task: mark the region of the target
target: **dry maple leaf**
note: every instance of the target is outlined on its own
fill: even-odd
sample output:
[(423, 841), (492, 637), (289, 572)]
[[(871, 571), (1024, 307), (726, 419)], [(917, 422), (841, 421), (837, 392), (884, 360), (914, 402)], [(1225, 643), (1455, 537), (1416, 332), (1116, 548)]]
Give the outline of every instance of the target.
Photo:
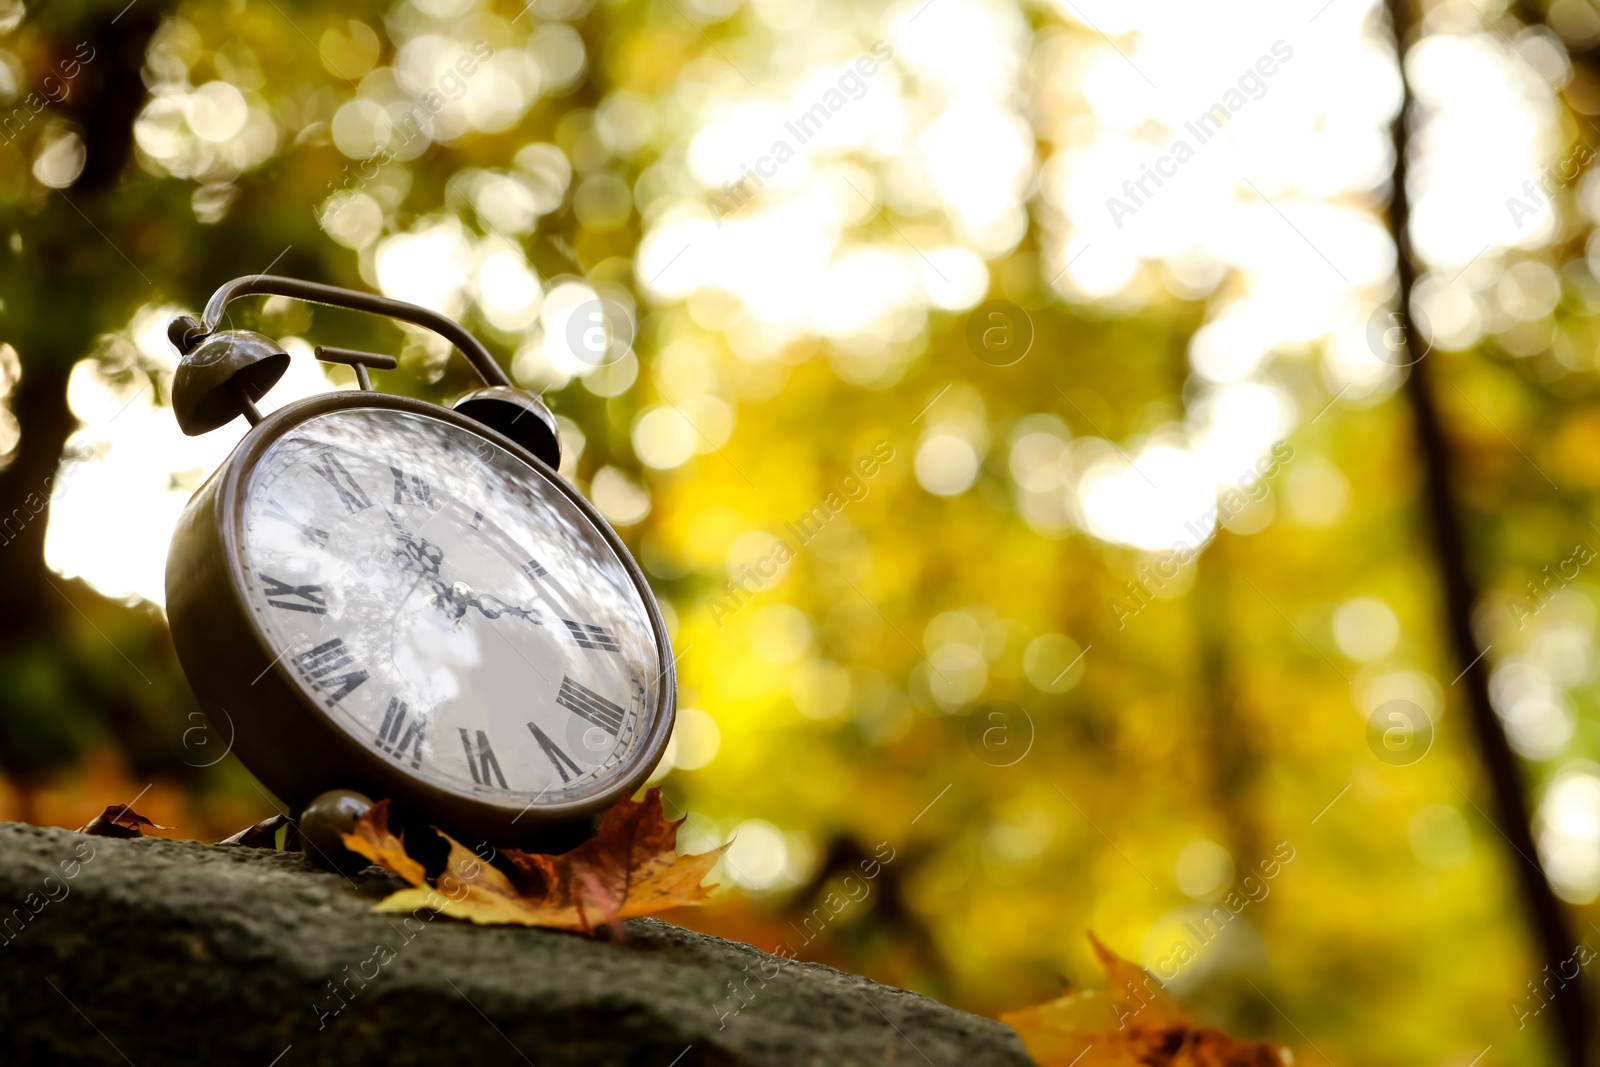
[(340, 834), (346, 847), (398, 875), (414, 886), (424, 884), (427, 877), (423, 865), (410, 857), (405, 851), (403, 839), (394, 835), (388, 828), (388, 799), (377, 802), (357, 820), (351, 834)]
[(1215, 1030), (1194, 1027), (1191, 1018), (1176, 1004), (1152, 975), (1110, 951), (1090, 933), (1089, 939), (1108, 977), (1106, 991), (1070, 990), (1054, 1001), (999, 1016), (1018, 1033), (1030, 1055), (1040, 1067), (1280, 1067), (1292, 1062), (1289, 1052), (1267, 1043), (1240, 1042)]
[[(277, 850), (276, 834), (278, 830), (286, 826), (293, 826), (288, 817), (280, 814), (269, 817), (223, 840), (219, 844), (229, 844), (261, 849)], [(286, 851), (290, 847), (286, 840)]]
[(343, 835), (346, 847), (395, 872), (414, 887), (394, 893), (376, 906), (376, 911), (402, 913), (425, 907), (479, 924), (517, 924), (592, 932), (595, 927), (671, 908), (701, 903), (715, 887), (700, 884), (728, 846), (697, 855), (678, 856), (674, 847), (680, 823), (664, 819), (659, 790), (652, 788), (642, 801), (624, 800), (605, 814), (594, 837), (570, 852), (555, 856), (508, 850), (502, 852), (516, 872), (511, 878), (445, 834), (450, 849), (445, 872), (430, 887), (422, 866), (405, 853), (403, 843), (387, 831), (387, 802), (381, 802), (358, 821), (352, 834)]
[(144, 837), (144, 827), (163, 830), (172, 828), (158, 824), (135, 812), (128, 805), (110, 805), (92, 820), (77, 831), (88, 835), (121, 838)]

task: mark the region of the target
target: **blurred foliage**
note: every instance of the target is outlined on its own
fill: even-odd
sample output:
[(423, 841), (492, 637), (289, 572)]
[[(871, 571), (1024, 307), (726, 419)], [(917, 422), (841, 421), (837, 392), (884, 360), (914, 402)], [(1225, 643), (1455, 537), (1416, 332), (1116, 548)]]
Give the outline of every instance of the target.
[[(1095, 540), (1062, 515), (1027, 515), (1027, 450), (1060, 441), (1058, 497), (1087, 460), (1179, 420), (1194, 394), (1189, 341), (1207, 317), (1208, 295), (1155, 295), (1141, 309), (1058, 297), (1048, 210), (988, 263), (987, 295), (1025, 310), (1036, 335), (1028, 357), (1002, 368), (975, 358), (966, 310), (929, 310), (916, 329), (874, 348), (805, 334), (758, 358), (734, 339), (737, 308), (715, 294), (665, 298), (634, 270), (635, 253), (670, 196), (701, 196), (685, 165), (689, 112), (782, 50), (783, 34), (756, 12), (820, 7), (616, 0), (340, 2), (0, 2), (0, 87), (13, 117), (0, 154), (0, 341), (9, 345), (6, 506), (29, 511), (0, 548), (0, 582), (14, 595), (0, 640), (0, 816), (74, 827), (121, 799), (179, 833), (216, 841), (271, 813), (270, 801), (233, 758), (210, 765), (158, 606), (94, 578), (85, 560), (144, 550), (114, 512), (62, 534), (74, 578), (46, 571), (28, 494), (48, 494), (64, 448), (68, 466), (106, 459), (120, 430), (167, 400), (173, 362), (148, 329), (233, 276), (265, 270), (432, 301), (460, 317), (568, 423), (568, 473), (621, 527), (674, 619), (684, 717), (663, 791), (690, 816), (683, 846), (696, 851), (739, 831), (724, 876), (744, 888), (679, 921), (994, 1013), (1050, 999), (1063, 979), (1093, 983), (1085, 929), (1158, 973), (1179, 941), (1196, 949), (1175, 984), (1208, 1024), (1365, 1064), (1548, 1062), (1541, 1026), (1518, 1027), (1535, 970), (1509, 869), (1458, 714), (1416, 496), (1418, 476), (1395, 377), (1339, 406), (1312, 345), (1273, 359), (1270, 373), (1302, 413), (1264, 508), (1224, 531), (1130, 617), (1115, 610), (1160, 556)], [(1504, 606), (1583, 543), (1600, 546), (1590, 494), (1600, 482), (1594, 343), (1600, 288), (1584, 259), (1590, 228), (1562, 190), (1563, 238), (1505, 260), (1533, 264), (1516, 293), (1557, 286), (1545, 314), (1488, 325), (1471, 344), (1436, 351), (1439, 396), (1460, 461), (1491, 662), (1538, 668), (1566, 735), (1523, 737), (1531, 796), (1544, 799), (1600, 762), (1600, 702), (1593, 643), (1600, 589), (1586, 572), (1522, 627)], [(471, 384), (465, 367), (412, 333), (340, 313), (261, 302), (239, 307), (234, 325), (402, 355), (379, 387), (439, 400)], [(526, 269), (547, 303), (564, 284), (620, 302), (636, 317), (635, 354), (595, 372), (551, 357), (519, 285)], [(1422, 761), (1399, 767), (1376, 758), (1364, 720), (1377, 692), (1430, 707), (1438, 735)], [(1051, 9), (989, 6), (1043, 51), (1095, 34)], [(1600, 868), (1599, 805), (1540, 810), (1568, 830), (1566, 870)], [(749, 580), (777, 537), (820, 505), (837, 512), (774, 578)], [(938, 236), (939, 221), (876, 209), (850, 225), (886, 244)], [(1027, 751), (1007, 767), (984, 742), (991, 701), (1013, 702), (1004, 740)], [(162, 487), (182, 498), (208, 470), (162, 451)], [(408, 107), (440, 87), (453, 103), (409, 139), (400, 127)], [(1237, 883), (1249, 899), (1215, 939), (1194, 935)], [(447, 82), (449, 64), (481, 40), (502, 60)], [(652, 410), (691, 410), (694, 433), (641, 429)], [(964, 439), (977, 468), (947, 493), (949, 447)], [(878, 9), (825, 10), (849, 27), (871, 43)], [(482, 263), (498, 251), (508, 297), (487, 295)], [(1582, 931), (1596, 912), (1581, 887), (1568, 889)], [(1578, 139), (1583, 110), (1561, 113), (1562, 137)], [(911, 182), (882, 159), (878, 183)]]

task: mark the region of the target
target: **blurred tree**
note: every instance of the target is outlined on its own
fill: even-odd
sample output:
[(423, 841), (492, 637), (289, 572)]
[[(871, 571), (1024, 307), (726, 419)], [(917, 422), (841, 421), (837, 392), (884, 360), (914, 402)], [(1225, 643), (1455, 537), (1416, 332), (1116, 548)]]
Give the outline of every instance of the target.
[[(106, 233), (128, 242), (129, 220), (153, 216), (160, 205), (129, 202), (122, 181), (132, 164), (132, 123), (146, 97), (142, 74), (146, 46), (168, 5), (151, 2), (135, 11), (110, 4), (61, 5), (44, 20), (27, 26), (30, 93), (8, 113), (6, 131), (10, 150), (0, 164), (0, 184), (11, 223), (7, 266), (0, 277), (7, 340), (22, 353), (22, 373), (10, 401), (21, 437), (0, 478), (0, 502), (4, 502), (7, 541), (0, 555), (0, 584), (29, 609), (7, 612), (0, 622), (0, 648), (5, 649), (7, 673), (36, 679), (40, 673), (54, 674), (64, 643), (58, 633), (70, 603), (48, 577), (43, 552), (51, 490), (68, 436), (76, 424), (67, 406), (68, 374), (101, 332), (124, 323), (149, 283)], [(47, 724), (65, 710), (39, 707), (63, 695), (49, 681), (15, 704), (24, 713), (10, 715), (0, 733), (0, 764), (13, 774), (29, 775), (76, 751), (68, 739), (82, 728), (51, 729)], [(71, 194), (28, 179), (41, 154), (53, 144), (76, 172)], [(38, 114), (40, 94), (52, 106)]]
[[(188, 832), (235, 829), (265, 803), (236, 764), (192, 768), (176, 745), (194, 707), (149, 604), (154, 531), (228, 444), (177, 441), (164, 405), (172, 365), (158, 326), (230, 277), (266, 270), (386, 292), (458, 315), (567, 421), (568, 473), (624, 531), (672, 615), (685, 712), (664, 784), (691, 815), (685, 836), (737, 837), (727, 876), (744, 895), (687, 921), (776, 948), (885, 848), (895, 855), (801, 953), (992, 1012), (1049, 997), (1060, 976), (1095, 977), (1082, 930), (1156, 966), (1248, 876), (1251, 904), (1178, 975), (1232, 1029), (1297, 1039), (1283, 1015), (1343, 1062), (1545, 1061), (1542, 1020), (1517, 1026), (1531, 964), (1497, 825), (1474, 811), (1478, 761), (1454, 723), (1464, 606), (1443, 626), (1417, 498), (1424, 481), (1393, 366), (1367, 351), (1366, 314), (1394, 296), (1384, 228), (1393, 65), (1372, 4), (1336, 3), (1284, 31), (1296, 54), (1266, 98), (1252, 182), (1187, 171), (1123, 227), (1090, 232), (1105, 206), (1090, 178), (1118, 186), (1182, 126), (1144, 97), (1222, 51), (1272, 46), (1261, 12), (1107, 9), (1098, 29), (1074, 11), (965, 0), (896, 7), (788, 0), (645, 2), (415, 0), (337, 5), (49, 1), (32, 7), (0, 46), (19, 101), (85, 48), (69, 93), (25, 120), (0, 162), (6, 220), (0, 338), (20, 355), (22, 379), (8, 399), (22, 432), (0, 484), (7, 515), (76, 471), (116, 506), (56, 499), (64, 582), (44, 567), (45, 516), (12, 524), (0, 572), (17, 610), (0, 623), (0, 759), (23, 816), (64, 820), (97, 789), (145, 786)], [(1547, 247), (1517, 232), (1480, 258), (1414, 280), (1453, 345), (1430, 356), (1440, 414), (1467, 478), (1456, 481), (1497, 714), (1512, 728), (1565, 904), (1590, 919), (1597, 714), (1593, 584), (1582, 578), (1536, 617), (1502, 625), (1487, 611), (1585, 538), (1600, 435), (1592, 400), (1600, 290), (1587, 264), (1579, 187)], [(239, 308), (237, 325), (401, 354), (379, 387), (440, 399), (467, 382), (443, 352), (376, 322), (267, 302)], [(631, 352), (597, 369), (563, 349), (565, 314), (597, 295), (625, 307), (637, 330)], [(1368, 745), (1365, 716), (1396, 696), (1427, 706), (1440, 731), (1427, 760), (1397, 767)], [(1511, 55), (1523, 28), (1431, 4), (1454, 58)], [(970, 339), (984, 299), (1005, 299), (1035, 334), (1026, 359), (998, 367)], [(833, 91), (842, 103), (826, 133), (769, 175), (768, 139)], [(829, 498), (849, 501), (770, 581), (748, 577), (779, 536)], [(1026, 756), (1007, 767), (980, 741), (991, 700), (1026, 712)], [(1291, 446), (1248, 509), (1218, 521), (1207, 510), (1276, 443)], [(1238, 74), (1205, 68), (1179, 110), (1190, 119)], [(1154, 531), (1202, 541), (1205, 553), (1175, 569)], [(1506, 74), (1496, 107), (1539, 96)], [(1349, 70), (1312, 69), (1322, 44)], [(1454, 200), (1452, 230), (1482, 221)], [(108, 747), (142, 775), (106, 770)], [(1474, 169), (1436, 165), (1433, 183)]]
[[(1481, 602), (1455, 490), (1462, 470), (1440, 419), (1433, 364), (1426, 362), (1432, 342), (1414, 323), (1412, 311), (1419, 269), (1410, 234), (1411, 132), (1413, 97), (1405, 67), (1406, 52), (1415, 41), (1418, 23), (1412, 0), (1387, 0), (1386, 7), (1395, 54), (1401, 58), (1403, 98), (1392, 127), (1393, 167), (1387, 221), (1396, 246), (1397, 294), (1408, 364), (1405, 388), (1423, 475), (1423, 498), (1434, 564), (1439, 568), (1445, 634), (1461, 670), (1451, 685), (1462, 684), (1471, 732), (1492, 796), (1497, 826), (1510, 848), (1505, 860), (1513, 867), (1545, 973), (1561, 973), (1574, 945), (1572, 926), (1542, 867), (1532, 858), (1538, 853), (1527, 798), (1527, 783), (1490, 694), (1489, 667), (1484, 661), (1489, 649), (1474, 630), (1474, 614)], [(1551, 990), (1553, 1027), (1568, 1067), (1585, 1067), (1595, 1035), (1581, 974)]]

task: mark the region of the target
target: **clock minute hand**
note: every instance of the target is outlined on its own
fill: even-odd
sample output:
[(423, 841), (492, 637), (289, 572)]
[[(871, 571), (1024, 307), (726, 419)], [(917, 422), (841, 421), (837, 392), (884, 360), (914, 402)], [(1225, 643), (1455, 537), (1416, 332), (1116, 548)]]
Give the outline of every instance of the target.
[(419, 582), (427, 582), (439, 598), (449, 598), (452, 586), (444, 581), (441, 572), (444, 559), (444, 551), (442, 547), (417, 536), (404, 526), (393, 514), (385, 509), (391, 524), (394, 540), (390, 550), (390, 558), (402, 572), (417, 572)]

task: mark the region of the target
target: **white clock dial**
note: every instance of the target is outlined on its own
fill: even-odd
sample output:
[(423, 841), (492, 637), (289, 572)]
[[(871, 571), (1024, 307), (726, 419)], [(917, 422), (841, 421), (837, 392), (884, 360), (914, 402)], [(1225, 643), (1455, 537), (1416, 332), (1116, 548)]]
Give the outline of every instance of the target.
[(381, 408), (358, 408), (319, 415), (292, 428), (268, 448), (247, 479), (239, 545), (251, 607), (289, 672), (333, 723), (411, 776), (461, 796), (508, 805), (535, 805), (593, 791), (645, 743), (659, 705), (662, 668), (651, 617), (628, 568), (587, 517), (540, 471), (484, 438), (427, 415)]

